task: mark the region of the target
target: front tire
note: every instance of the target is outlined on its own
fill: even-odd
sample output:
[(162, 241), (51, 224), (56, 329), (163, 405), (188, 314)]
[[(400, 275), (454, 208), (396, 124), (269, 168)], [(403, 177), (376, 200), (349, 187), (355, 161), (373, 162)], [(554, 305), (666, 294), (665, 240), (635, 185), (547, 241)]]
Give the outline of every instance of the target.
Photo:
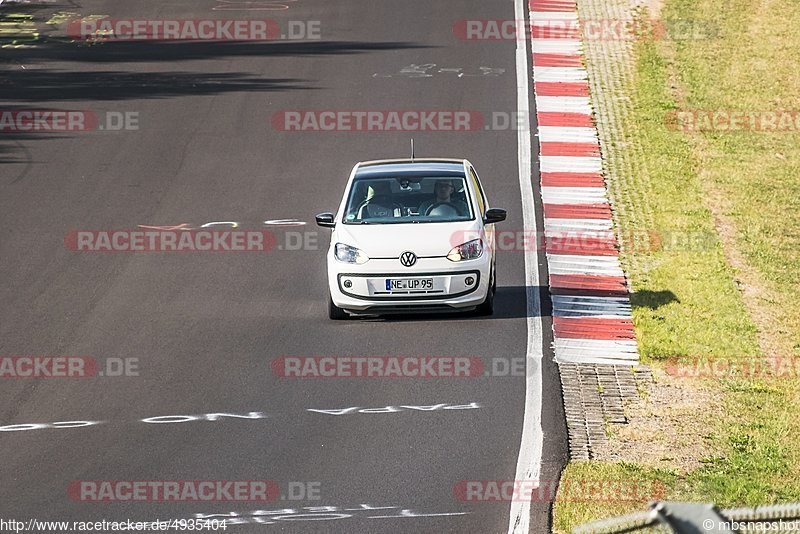
[(331, 296), (329, 294), (328, 307), (328, 313), (329, 319), (334, 320), (345, 320), (349, 318), (349, 315), (341, 308), (335, 305), (333, 301)]
[(492, 281), (486, 297), (483, 303), (480, 304), (476, 309), (476, 315), (481, 316), (489, 316), (493, 315), (494, 309), (494, 299), (496, 291), (496, 277), (494, 271), (492, 273)]

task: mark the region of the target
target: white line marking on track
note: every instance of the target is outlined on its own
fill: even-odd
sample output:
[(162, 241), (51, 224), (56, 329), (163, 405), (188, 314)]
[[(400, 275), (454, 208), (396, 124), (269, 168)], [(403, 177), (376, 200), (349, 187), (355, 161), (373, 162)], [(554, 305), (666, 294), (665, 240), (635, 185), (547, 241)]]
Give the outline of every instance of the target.
[[(525, 251), (525, 262), (527, 313), (526, 382), (525, 405), (521, 440), (515, 476), (515, 480), (529, 480), (538, 483), (541, 473), (541, 463), (543, 451), (542, 410), (542, 362), (543, 358), (541, 308), (539, 289), (537, 251)], [(526, 232), (536, 232), (532, 180), (531, 125), (526, 128), (518, 128), (518, 163), (524, 227)], [(517, 105), (521, 117), (530, 117), (529, 100), (530, 95), (529, 80), (531, 73), (528, 64), (528, 54), (525, 40), (519, 39), (516, 48)], [(528, 534), (530, 530), (530, 500), (520, 501), (516, 500), (511, 503), (508, 534)], [(524, 20), (523, 0), (515, 0), (515, 20)]]

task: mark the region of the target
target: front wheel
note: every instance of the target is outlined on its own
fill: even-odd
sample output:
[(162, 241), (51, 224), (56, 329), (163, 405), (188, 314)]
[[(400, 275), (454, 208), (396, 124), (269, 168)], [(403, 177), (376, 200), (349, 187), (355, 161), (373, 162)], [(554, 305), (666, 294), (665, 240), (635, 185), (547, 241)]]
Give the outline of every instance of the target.
[(328, 313), (329, 319), (334, 320), (344, 320), (349, 318), (348, 314), (341, 308), (335, 305), (330, 295), (329, 294), (328, 307)]
[(489, 316), (493, 315), (494, 307), (493, 303), (496, 291), (496, 280), (494, 272), (492, 274), (492, 281), (486, 297), (483, 303), (480, 304), (476, 309), (476, 315), (481, 316)]

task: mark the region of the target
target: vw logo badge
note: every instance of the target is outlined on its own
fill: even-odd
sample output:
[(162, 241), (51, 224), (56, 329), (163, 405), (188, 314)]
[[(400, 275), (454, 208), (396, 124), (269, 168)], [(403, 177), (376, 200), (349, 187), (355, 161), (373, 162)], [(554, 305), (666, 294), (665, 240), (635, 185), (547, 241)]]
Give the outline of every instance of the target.
[(417, 259), (416, 255), (413, 252), (407, 251), (400, 254), (400, 261), (403, 266), (407, 267), (411, 267), (416, 263)]

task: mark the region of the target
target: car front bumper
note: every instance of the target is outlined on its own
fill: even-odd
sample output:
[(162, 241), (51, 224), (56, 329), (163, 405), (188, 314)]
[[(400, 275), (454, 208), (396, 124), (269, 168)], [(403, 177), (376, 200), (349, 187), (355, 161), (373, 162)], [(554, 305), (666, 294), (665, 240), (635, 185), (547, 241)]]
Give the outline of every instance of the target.
[[(453, 311), (473, 308), (484, 301), (489, 290), (491, 271), (491, 255), (485, 252), (479, 259), (453, 262), (443, 258), (420, 258), (412, 268), (403, 267), (397, 259), (371, 259), (362, 266), (340, 262), (328, 253), (328, 279), (331, 296), (335, 305), (349, 311), (367, 313), (392, 313), (418, 310), (435, 311)], [(434, 280), (431, 288), (418, 288), (403, 290), (388, 290), (386, 280), (419, 279)]]

